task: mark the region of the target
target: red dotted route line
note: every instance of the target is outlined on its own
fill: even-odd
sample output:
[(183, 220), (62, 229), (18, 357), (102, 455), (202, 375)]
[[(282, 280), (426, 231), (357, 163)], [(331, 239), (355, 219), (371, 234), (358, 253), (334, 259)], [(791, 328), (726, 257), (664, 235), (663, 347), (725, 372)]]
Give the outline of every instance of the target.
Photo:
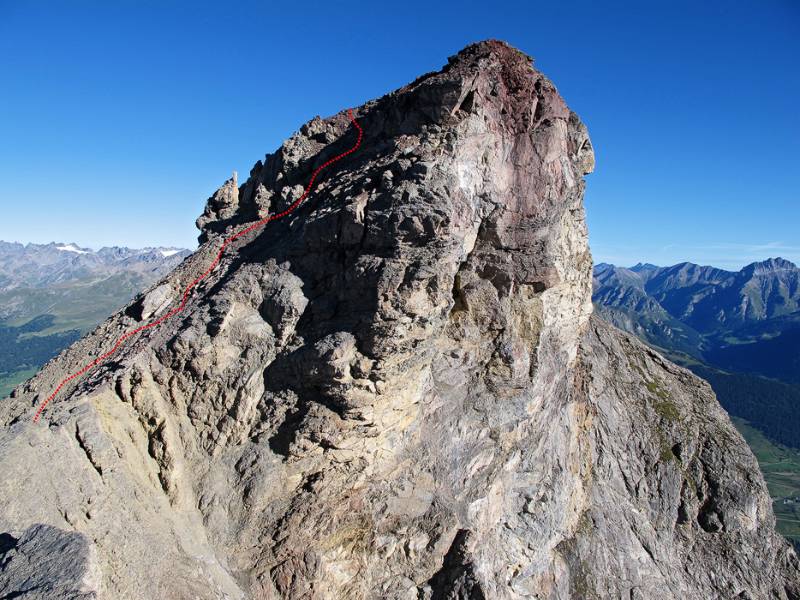
[(82, 375), (99, 364), (117, 351), (127, 339), (142, 331), (156, 326), (184, 310), (188, 298), (193, 288), (210, 274), (213, 269), (218, 265), (227, 246), (238, 238), (275, 220), (281, 219), (295, 210), (309, 194), (319, 173), (330, 165), (355, 152), (360, 147), (363, 136), (363, 130), (355, 119), (351, 108), (349, 115), (351, 121), (358, 131), (358, 138), (353, 147), (325, 162), (314, 171), (302, 195), (297, 199), (284, 211), (264, 218), (254, 223), (224, 240), (215, 258), (206, 270), (185, 288), (180, 305), (156, 320), (128, 332), (119, 337), (112, 349), (97, 358), (61, 381), (48, 398), (40, 404), (33, 418), (34, 424), (38, 421), (44, 409), (56, 396), (65, 384)]

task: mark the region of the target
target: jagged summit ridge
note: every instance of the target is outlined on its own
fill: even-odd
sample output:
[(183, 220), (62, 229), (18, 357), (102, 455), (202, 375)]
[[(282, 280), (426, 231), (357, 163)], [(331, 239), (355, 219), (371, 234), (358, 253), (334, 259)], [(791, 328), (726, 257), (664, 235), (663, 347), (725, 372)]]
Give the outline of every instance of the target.
[(46, 522), (48, 535), (87, 549), (69, 577), (100, 572), (80, 593), (110, 598), (532, 598), (608, 597), (691, 598), (770, 592), (787, 599), (796, 589), (796, 557), (772, 531), (769, 499), (750, 452), (701, 382), (620, 334), (590, 321), (591, 264), (583, 208), (584, 176), (595, 164), (586, 128), (524, 54), (492, 40), (465, 48), (442, 69), (353, 111), (364, 132), (362, 147), (321, 178), (313, 194), (294, 213), (236, 244), (187, 303), (186, 317), (148, 331), (51, 406), (49, 427), (32, 427), (27, 418), (35, 402), (82, 359), (143, 319), (205, 269), (224, 237), (240, 225), (283, 210), (298, 197), (313, 170), (351, 144), (347, 114), (309, 121), (276, 152), (256, 163), (244, 185), (231, 179), (212, 197), (199, 223), (203, 243), (196, 253), (139, 300), (53, 361), (0, 409), (5, 432), (0, 441), (0, 464), (15, 488), (0, 490), (0, 530), (28, 543)]
[[(532, 58), (503, 42), (489, 40), (470, 45), (450, 59), (442, 71), (424, 75), (405, 87), (365, 105), (356, 112), (367, 136), (361, 156), (386, 152), (388, 143), (401, 144), (410, 132), (420, 130), (432, 133), (459, 120), (465, 115), (481, 110), (486, 118), (493, 117), (499, 126), (510, 132), (525, 131), (548, 126), (556, 119), (569, 119), (571, 114), (551, 83), (532, 67)], [(198, 220), (202, 241), (206, 240), (209, 231), (218, 231), (238, 223), (257, 219), (282, 209), (302, 193), (302, 178), (336, 152), (330, 145), (341, 136), (350, 123), (344, 111), (325, 121), (318, 117), (306, 124), (275, 153), (256, 163), (247, 181), (239, 188), (234, 175), (209, 199), (205, 212)], [(581, 174), (590, 173), (594, 165), (593, 151), (586, 130), (574, 114), (575, 134), (569, 150), (577, 158)], [(298, 181), (287, 179), (285, 174), (293, 169)], [(404, 152), (414, 161), (413, 152), (406, 148)], [(313, 163), (302, 164), (308, 157), (313, 158)]]
[(755, 274), (759, 274), (770, 273), (778, 271), (797, 270), (797, 265), (790, 261), (780, 257), (772, 258), (761, 261), (755, 262), (745, 267), (742, 271), (751, 271)]

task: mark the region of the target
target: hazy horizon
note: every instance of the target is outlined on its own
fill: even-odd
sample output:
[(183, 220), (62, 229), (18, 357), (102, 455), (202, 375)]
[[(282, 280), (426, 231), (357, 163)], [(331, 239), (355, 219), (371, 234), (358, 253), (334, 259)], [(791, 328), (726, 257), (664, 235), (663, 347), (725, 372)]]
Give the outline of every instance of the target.
[[(800, 262), (782, 254), (772, 254), (751, 260), (726, 266), (722, 264), (724, 260), (713, 263), (688, 259), (665, 263), (661, 263), (650, 260), (639, 260), (628, 263), (619, 263), (606, 260), (599, 260), (593, 254), (593, 262), (595, 266), (602, 264), (611, 264), (618, 267), (631, 268), (640, 263), (645, 264), (651, 264), (658, 267), (667, 267), (686, 262), (704, 266), (708, 266), (731, 271), (737, 271), (750, 264), (770, 259), (776, 259), (780, 258), (788, 260), (796, 265)], [(190, 247), (173, 244), (130, 246), (121, 244), (103, 245), (84, 244), (73, 240), (67, 241), (57, 240), (41, 241), (28, 241), (5, 239), (0, 239), (0, 242), (11, 243), (41, 245), (55, 244), (60, 245), (74, 245), (81, 249), (89, 249), (95, 252), (99, 251), (104, 247), (125, 247), (135, 250), (141, 250), (149, 248), (168, 248), (194, 251), (198, 247), (196, 243)]]

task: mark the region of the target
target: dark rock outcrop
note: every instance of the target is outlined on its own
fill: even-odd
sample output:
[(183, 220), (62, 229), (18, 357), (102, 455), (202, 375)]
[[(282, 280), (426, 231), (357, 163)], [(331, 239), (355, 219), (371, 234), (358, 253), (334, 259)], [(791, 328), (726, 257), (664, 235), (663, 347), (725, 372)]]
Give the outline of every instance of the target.
[(51, 526), (39, 524), (28, 527), (18, 540), (9, 534), (0, 534), (0, 592), (3, 598), (22, 598), (26, 600), (50, 600), (56, 598), (75, 600), (95, 600), (100, 587), (102, 578), (94, 548), (84, 534), (73, 531), (63, 531)]

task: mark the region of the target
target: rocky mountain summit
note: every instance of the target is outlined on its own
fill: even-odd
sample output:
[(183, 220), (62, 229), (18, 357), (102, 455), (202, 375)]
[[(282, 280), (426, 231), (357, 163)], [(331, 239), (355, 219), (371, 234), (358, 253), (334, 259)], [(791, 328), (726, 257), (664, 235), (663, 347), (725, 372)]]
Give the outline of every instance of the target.
[(351, 146), (356, 136), (346, 113), (311, 120), (274, 153), (256, 164), (243, 186), (231, 180), (212, 196), (200, 220), (202, 247), (147, 293), (60, 355), (0, 406), (1, 595), (24, 598), (470, 598), (703, 598), (799, 598), (798, 557), (775, 532), (770, 501), (753, 457), (704, 383), (633, 339), (591, 318), (591, 264), (583, 208), (584, 177), (595, 162), (586, 129), (527, 56), (501, 42), (487, 41), (462, 49), (444, 68), (353, 111), (364, 132), (362, 147), (322, 175), (311, 197), (291, 215), (239, 240), (191, 296), (184, 313), (132, 339), (110, 362), (66, 388), (34, 426), (33, 411), (61, 379), (111, 346), (119, 335), (168, 310), (185, 286), (207, 268), (225, 236), (260, 217), (282, 211), (300, 194), (314, 168)]

